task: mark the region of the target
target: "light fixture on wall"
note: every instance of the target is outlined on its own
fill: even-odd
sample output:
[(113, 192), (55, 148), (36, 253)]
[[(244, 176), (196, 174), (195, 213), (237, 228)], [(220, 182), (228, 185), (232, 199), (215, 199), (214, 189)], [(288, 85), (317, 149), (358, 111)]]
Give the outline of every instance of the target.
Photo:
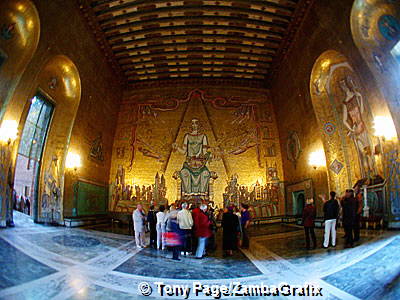
[(80, 155), (73, 152), (69, 152), (66, 159), (66, 168), (68, 169), (72, 169), (75, 171), (77, 171), (78, 168), (81, 167), (81, 159)]
[(318, 150), (317, 150), (310, 153), (308, 163), (309, 161), (309, 165), (313, 167), (315, 169), (326, 166), (326, 162), (324, 150), (322, 149)]
[(0, 141), (9, 145), (17, 139), (18, 135), (18, 123), (14, 120), (4, 120), (1, 125), (0, 130)]
[(396, 138), (397, 134), (395, 126), (391, 117), (381, 116), (376, 116), (373, 121), (374, 125), (373, 125), (375, 132), (375, 136), (384, 138), (382, 139), (384, 140), (392, 140)]

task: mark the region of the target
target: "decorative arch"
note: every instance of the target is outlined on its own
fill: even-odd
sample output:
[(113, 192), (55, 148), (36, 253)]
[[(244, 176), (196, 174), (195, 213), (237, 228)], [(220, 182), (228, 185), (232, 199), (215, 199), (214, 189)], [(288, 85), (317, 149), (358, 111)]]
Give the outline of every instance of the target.
[(392, 48), (400, 41), (400, 8), (398, 1), (388, 0), (355, 0), (353, 6), (351, 14), (351, 29), (353, 38), (356, 45), (373, 74), (385, 99), (379, 99), (373, 109), (375, 115), (391, 115), (394, 121), (398, 135), (400, 131), (400, 86), (399, 82), (400, 78), (400, 60), (395, 58), (391, 53)]
[(40, 22), (38, 13), (34, 4), (29, 0), (4, 0), (0, 2), (0, 121), (3, 118), (7, 105), (11, 98), (18, 83), (28, 64), (32, 58), (36, 50), (39, 41), (40, 31)]
[(387, 198), (390, 209), (388, 216), (388, 227), (400, 228), (400, 164), (398, 138), (400, 137), (400, 46), (400, 7), (398, 1), (390, 0), (355, 0), (353, 6), (351, 14), (351, 27), (353, 39), (357, 47), (372, 73), (383, 96), (382, 99), (378, 99), (373, 109), (375, 115), (380, 116), (391, 117), (396, 128), (397, 136), (397, 143), (386, 143), (385, 151), (382, 154), (382, 162), (384, 170), (384, 175), (387, 181)]
[(39, 90), (46, 94), (54, 103), (55, 107), (44, 150), (38, 190), (37, 214), (39, 222), (56, 222), (61, 223), (63, 220), (63, 205), (65, 162), (68, 150), (71, 133), (81, 97), (81, 82), (78, 70), (74, 63), (67, 57), (63, 55), (56, 55), (48, 60), (38, 75), (37, 82), (35, 91)]
[[(34, 4), (29, 0), (4, 0), (0, 2), (0, 124), (1, 124), (11, 99), (24, 71), (31, 60), (37, 48), (40, 34), (40, 22), (38, 13)], [(14, 161), (11, 147), (5, 146), (0, 146), (1, 155), (0, 162), (0, 227), (4, 227), (8, 224), (12, 224), (11, 189), (13, 162)]]
[[(313, 67), (310, 83), (311, 98), (322, 136), (327, 163), (328, 178), (330, 189), (342, 192), (353, 185), (359, 179), (376, 174), (376, 166), (374, 158), (374, 142), (370, 131), (372, 118), (367, 99), (364, 98), (365, 93), (358, 76), (346, 58), (338, 52), (333, 50), (328, 50), (320, 55)], [(353, 132), (350, 128), (357, 129)]]

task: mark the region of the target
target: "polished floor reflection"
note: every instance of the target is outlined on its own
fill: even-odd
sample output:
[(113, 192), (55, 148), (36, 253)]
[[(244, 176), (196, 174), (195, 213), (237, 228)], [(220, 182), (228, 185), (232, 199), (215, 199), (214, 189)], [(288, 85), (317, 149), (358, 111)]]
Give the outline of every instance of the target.
[[(191, 286), (198, 281), (205, 285), (239, 283), (243, 285), (250, 284), (278, 285), (284, 283), (299, 285), (310, 283), (321, 288), (323, 296), (313, 297), (312, 299), (400, 299), (400, 260), (398, 256), (400, 245), (400, 237), (397, 232), (364, 231), (360, 242), (355, 248), (345, 249), (340, 231), (337, 247), (326, 250), (321, 248), (309, 251), (304, 248), (303, 231), (298, 226), (278, 224), (255, 227), (251, 230), (251, 248), (228, 259), (222, 257), (220, 249), (203, 260), (196, 260), (191, 257), (185, 257), (179, 262), (171, 261), (171, 253), (147, 249), (136, 249), (132, 236), (114, 233), (104, 226), (82, 229), (74, 229), (59, 227), (50, 227), (34, 224), (27, 216), (16, 213), (16, 227), (0, 231), (0, 299), (139, 299), (160, 298), (157, 288), (157, 282), (168, 284)], [(151, 295), (144, 297), (137, 288), (143, 282), (148, 283), (152, 289)], [(205, 299), (213, 299), (212, 295), (199, 294), (197, 298), (191, 290), (188, 298)], [(265, 299), (265, 297), (242, 297), (236, 295), (235, 299)], [(322, 230), (317, 230), (318, 241), (322, 242)], [(172, 298), (183, 299), (182, 295), (176, 297), (163, 294), (163, 298)], [(306, 297), (290, 297), (294, 299), (310, 299)], [(282, 295), (271, 299), (285, 299)], [(116, 229), (122, 234), (124, 229)]]

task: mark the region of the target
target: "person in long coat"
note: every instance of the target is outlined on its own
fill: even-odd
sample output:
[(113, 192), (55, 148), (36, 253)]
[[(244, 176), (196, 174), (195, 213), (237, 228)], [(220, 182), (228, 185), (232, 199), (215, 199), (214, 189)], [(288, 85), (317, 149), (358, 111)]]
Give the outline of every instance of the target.
[(223, 249), (225, 252), (224, 256), (233, 256), (233, 250), (237, 250), (237, 239), (240, 232), (240, 226), (239, 219), (237, 215), (233, 213), (233, 207), (227, 208), (222, 217), (223, 239)]
[(196, 253), (196, 258), (199, 259), (203, 258), (205, 251), (207, 240), (212, 234), (210, 227), (211, 223), (206, 213), (208, 206), (204, 204), (200, 206), (200, 212), (197, 213), (195, 218), (194, 219), (195, 231), (195, 235), (198, 239), (198, 243)]
[(156, 227), (157, 223), (156, 211), (154, 209), (154, 205), (151, 205), (149, 211), (147, 215), (147, 222), (149, 226), (150, 234), (150, 247), (157, 249), (157, 231)]
[(146, 247), (145, 242), (145, 226), (146, 216), (143, 210), (142, 204), (138, 204), (136, 210), (134, 210), (132, 215), (134, 227), (136, 246), (138, 248), (142, 248)]
[(353, 234), (353, 230), (356, 219), (357, 209), (357, 201), (355, 197), (354, 198), (354, 194), (353, 190), (349, 189), (350, 190), (346, 190), (346, 193), (341, 203), (342, 207), (342, 212), (343, 216), (342, 217), (343, 225), (345, 232), (346, 241), (345, 242), (345, 246), (346, 248), (351, 247), (353, 247), (354, 239)]
[(307, 200), (307, 203), (303, 210), (303, 224), (305, 232), (306, 242), (306, 247), (307, 249), (311, 249), (310, 244), (310, 234), (313, 243), (313, 247), (311, 248), (315, 249), (316, 247), (316, 236), (314, 231), (316, 214), (316, 210), (314, 205), (313, 204), (313, 199), (311, 198)]

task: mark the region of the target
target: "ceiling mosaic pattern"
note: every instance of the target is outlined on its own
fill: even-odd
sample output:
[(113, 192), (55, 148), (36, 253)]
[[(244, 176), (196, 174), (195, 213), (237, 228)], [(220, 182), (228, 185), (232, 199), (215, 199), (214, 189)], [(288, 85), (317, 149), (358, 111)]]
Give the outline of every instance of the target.
[(235, 78), (245, 80), (264, 82), (269, 79), (270, 73), (280, 54), (288, 45), (307, 5), (311, 1), (293, 0), (187, 0), (80, 0), (80, 7), (92, 28), (101, 47), (127, 83), (132, 84), (139, 82), (163, 79), (194, 78)]

